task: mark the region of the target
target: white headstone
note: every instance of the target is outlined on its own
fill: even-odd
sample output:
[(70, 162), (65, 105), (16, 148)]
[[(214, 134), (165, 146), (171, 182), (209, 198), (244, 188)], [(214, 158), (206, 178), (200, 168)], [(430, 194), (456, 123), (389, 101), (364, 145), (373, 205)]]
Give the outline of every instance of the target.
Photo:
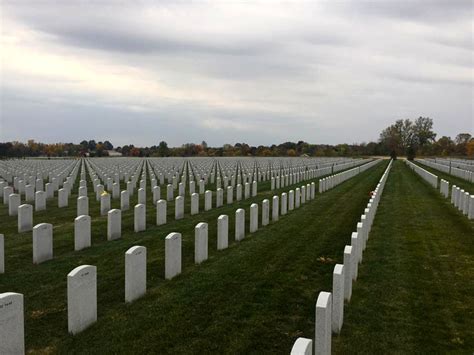
[(470, 195), (469, 200), (468, 218), (470, 219), (474, 219), (474, 195)]
[(27, 204), (23, 204), (18, 207), (18, 232), (20, 233), (24, 232), (31, 231), (33, 227), (33, 208), (31, 205)]
[(265, 226), (269, 224), (269, 201), (268, 199), (264, 199), (262, 202), (262, 226)]
[(315, 354), (331, 355), (331, 344), (332, 330), (331, 326), (332, 320), (332, 316), (331, 293), (327, 292), (320, 292), (316, 303), (315, 326)]
[(14, 190), (13, 187), (9, 186), (7, 186), (3, 188), (3, 201), (4, 205), (8, 205), (9, 203), (9, 196), (12, 194), (14, 194)]
[(198, 264), (208, 259), (208, 224), (201, 222), (196, 225), (195, 230), (195, 263)]
[(46, 193), (43, 191), (37, 191), (35, 194), (35, 211), (41, 211), (46, 209)]
[(235, 215), (235, 240), (238, 241), (244, 239), (245, 235), (245, 210), (240, 208), (236, 210)]
[(97, 318), (97, 282), (96, 267), (89, 265), (82, 265), (74, 269), (67, 275), (68, 327), (68, 332), (74, 335), (82, 331), (92, 324), (96, 322)]
[(8, 196), (9, 216), (17, 216), (18, 214), (18, 209), (21, 203), (21, 199), (20, 194), (17, 194), (13, 193)]
[(4, 246), (4, 235), (2, 234), (0, 234), (0, 274), (3, 274), (5, 271), (5, 263)]
[(279, 220), (279, 197), (277, 196), (273, 196), (272, 201), (272, 221), (275, 222)]
[(74, 238), (75, 252), (91, 246), (91, 217), (87, 215), (82, 215), (75, 218), (74, 227)]
[(146, 229), (146, 206), (143, 204), (137, 204), (134, 208), (134, 230), (137, 234), (137, 232), (145, 231)]
[(101, 215), (107, 215), (111, 208), (111, 199), (110, 194), (109, 194), (105, 192), (101, 194), (100, 199), (100, 207)]
[(146, 204), (146, 190), (143, 188), (139, 188), (138, 191), (138, 204)]
[(228, 246), (228, 216), (226, 215), (220, 215), (218, 218), (217, 247), (218, 250), (226, 249)]
[(33, 185), (32, 185), (29, 184), (25, 186), (25, 198), (26, 202), (33, 202), (34, 200), (34, 196), (35, 190)]
[(352, 292), (352, 269), (351, 271), (353, 260), (353, 250), (351, 246), (346, 245), (344, 249), (344, 255), (343, 259), (344, 265), (344, 296), (345, 300), (350, 301)]
[(252, 197), (258, 196), (257, 195), (257, 181), (253, 181), (252, 186)]
[(222, 188), (218, 188), (216, 191), (216, 208), (221, 207), (223, 204), (223, 190)]
[(128, 210), (130, 206), (129, 201), (129, 193), (127, 190), (123, 190), (120, 194), (120, 206), (122, 211), (124, 211)]
[(23, 294), (8, 292), (0, 293), (0, 354), (10, 355), (22, 355), (25, 353), (24, 334), (24, 315)]
[(173, 194), (174, 193), (173, 190), (173, 186), (170, 184), (168, 184), (167, 187), (167, 201), (172, 201), (174, 197)]
[(181, 240), (182, 238), (180, 233), (173, 232), (168, 235), (165, 240), (165, 279), (171, 279), (181, 273), (181, 260), (182, 256), (181, 245)]
[(332, 302), (332, 329), (334, 333), (339, 333), (342, 327), (343, 321), (344, 299), (344, 266), (341, 264), (336, 264), (333, 273), (333, 279)]
[(310, 339), (299, 337), (295, 342), (291, 350), (291, 351), (290, 355), (312, 355), (312, 350), (313, 344), (311, 339)]
[(69, 194), (67, 189), (65, 188), (60, 188), (58, 192), (58, 206), (59, 208), (63, 208), (68, 206), (68, 196)]
[(78, 196), (80, 197), (87, 196), (87, 187), (83, 186), (81, 186), (80, 188), (79, 186), (78, 192)]
[(85, 215), (89, 215), (89, 201), (87, 196), (82, 196), (77, 198), (77, 216)]
[(288, 210), (290, 211), (294, 210), (294, 190), (290, 190), (288, 194)]
[(184, 218), (184, 197), (182, 196), (178, 196), (175, 200), (175, 219), (178, 220)]
[(241, 184), (237, 184), (236, 189), (236, 201), (241, 201), (242, 199), (242, 186)]
[(250, 223), (249, 232), (252, 233), (256, 232), (258, 229), (258, 220), (259, 216), (258, 211), (258, 204), (254, 203), (250, 205)]
[(204, 210), (207, 211), (212, 209), (212, 191), (208, 190), (206, 190), (205, 193), (205, 203)]
[(197, 193), (192, 193), (191, 198), (191, 215), (194, 215), (199, 213), (199, 194)]
[(286, 215), (287, 213), (288, 202), (287, 201), (287, 195), (286, 193), (282, 193), (281, 196), (281, 215)]
[(228, 186), (227, 189), (227, 204), (232, 204), (233, 202), (233, 188), (232, 186)]
[(52, 224), (46, 223), (42, 223), (37, 225), (33, 228), (33, 263), (38, 264), (53, 258), (53, 228)]
[(157, 226), (161, 225), (166, 224), (167, 220), (167, 201), (162, 199), (158, 201), (157, 200), (156, 224)]
[(113, 209), (108, 212), (107, 234), (107, 238), (109, 241), (121, 238), (121, 210), (117, 209)]
[(353, 232), (351, 236), (352, 256), (352, 264), (351, 269), (352, 273), (352, 277), (354, 281), (357, 279), (358, 271), (358, 265), (359, 245), (359, 240), (358, 236), (356, 232)]
[(161, 190), (159, 186), (154, 186), (152, 192), (153, 190), (153, 202), (156, 206), (157, 201), (161, 199)]
[(143, 296), (146, 292), (147, 254), (147, 249), (142, 246), (134, 246), (126, 251), (125, 256), (125, 302), (131, 302)]

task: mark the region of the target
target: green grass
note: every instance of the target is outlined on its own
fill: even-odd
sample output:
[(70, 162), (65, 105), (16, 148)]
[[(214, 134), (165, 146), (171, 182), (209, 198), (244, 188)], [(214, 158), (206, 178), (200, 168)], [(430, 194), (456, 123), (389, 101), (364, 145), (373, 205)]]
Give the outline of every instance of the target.
[(359, 277), (353, 288), (353, 297), (346, 309), (341, 336), (333, 338), (333, 349), (335, 353), (365, 353), (369, 354), (388, 353), (443, 353), (447, 352), (472, 353), (474, 349), (474, 224), (450, 205), (449, 200), (444, 198), (403, 163), (398, 161), (394, 165), (388, 179), (377, 213), (363, 261), (359, 269)]
[[(327, 192), (254, 234), (248, 235), (248, 207), (252, 201), (259, 201), (277, 192), (263, 191), (255, 198), (176, 221), (171, 217), (167, 225), (156, 227), (150, 201), (147, 232), (133, 233), (133, 211), (122, 214), (123, 238), (112, 242), (106, 242), (106, 218), (92, 217), (93, 246), (78, 253), (73, 251), (73, 222), (76, 208), (58, 209), (50, 205), (46, 211), (35, 214), (35, 223), (48, 222), (54, 225), (54, 259), (39, 265), (32, 265), (31, 233), (16, 234), (16, 218), (7, 217), (5, 206), (0, 207), (1, 228), (6, 240), (6, 274), (0, 276), (0, 290), (24, 293), (25, 297), (26, 346), (29, 352), (100, 353), (158, 352), (163, 353), (287, 353), (298, 336), (312, 337), (314, 332), (314, 304), (320, 290), (330, 290), (334, 263), (342, 261), (342, 252), (368, 200), (368, 195), (380, 178), (387, 163), (382, 163)], [(84, 264), (97, 265), (98, 274), (98, 322), (75, 338), (67, 334), (66, 275), (75, 267)], [(130, 305), (124, 304), (124, 252), (133, 245), (142, 245), (148, 248), (148, 288), (146, 296)], [(181, 232), (183, 236), (183, 274), (170, 281), (164, 281), (164, 238), (171, 231)], [(194, 226), (201, 221), (209, 222), (209, 260), (198, 266), (194, 264)], [(220, 252), (216, 251), (216, 233), (217, 217), (221, 214), (229, 214), (230, 220), (229, 230), (230, 248)], [(239, 243), (233, 242), (234, 212), (240, 206), (246, 207), (247, 238)], [(98, 216), (98, 206), (90, 193), (91, 215)], [(321, 256), (331, 259), (320, 262)], [(169, 207), (169, 216), (174, 213)]]

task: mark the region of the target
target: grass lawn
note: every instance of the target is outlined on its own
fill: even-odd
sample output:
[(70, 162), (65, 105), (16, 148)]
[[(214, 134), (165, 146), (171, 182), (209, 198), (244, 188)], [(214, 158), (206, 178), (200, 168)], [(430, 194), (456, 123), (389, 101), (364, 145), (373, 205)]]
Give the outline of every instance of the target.
[[(342, 262), (344, 244), (350, 243), (350, 236), (368, 200), (368, 192), (373, 190), (388, 163), (384, 162), (347, 181), (280, 219), (254, 234), (248, 236), (248, 200), (176, 221), (171, 217), (167, 225), (157, 227), (153, 225), (154, 213), (149, 213), (147, 232), (133, 233), (133, 215), (131, 211), (123, 214), (123, 238), (112, 242), (106, 242), (106, 218), (98, 217), (98, 204), (90, 197), (93, 232), (92, 247), (80, 252), (73, 252), (73, 223), (75, 208), (60, 210), (51, 206), (47, 211), (36, 214), (34, 223), (49, 222), (54, 224), (54, 259), (39, 265), (32, 265), (31, 233), (16, 234), (16, 218), (7, 217), (4, 205), (0, 208), (1, 228), (6, 240), (6, 274), (0, 276), (0, 290), (25, 293), (26, 348), (31, 352), (57, 353), (140, 353), (144, 352), (177, 353), (288, 353), (297, 336), (312, 337), (314, 332), (314, 305), (319, 291), (331, 289), (333, 265)], [(67, 334), (66, 275), (75, 267), (84, 264), (96, 265), (98, 273), (98, 322), (75, 338)], [(148, 291), (146, 296), (130, 305), (124, 304), (124, 252), (133, 245), (142, 245), (148, 248)], [(181, 232), (183, 236), (183, 274), (170, 281), (164, 281), (164, 238), (171, 231)], [(197, 267), (194, 263), (194, 226), (201, 221), (209, 222), (209, 260)], [(221, 214), (230, 214), (229, 238), (231, 242), (228, 250), (216, 252), (216, 237), (217, 217)], [(245, 240), (239, 243), (233, 242), (234, 212), (240, 206), (246, 206), (247, 234)], [(260, 193), (254, 200), (259, 202), (273, 195), (270, 191)]]
[(380, 203), (362, 264), (359, 269), (359, 279), (354, 283), (352, 300), (345, 309), (344, 322), (341, 335), (333, 337), (333, 349), (335, 353), (364, 353), (368, 354), (405, 353), (436, 353), (455, 352), (472, 354), (474, 347), (474, 223), (460, 213), (440, 194), (398, 160), (391, 171)]

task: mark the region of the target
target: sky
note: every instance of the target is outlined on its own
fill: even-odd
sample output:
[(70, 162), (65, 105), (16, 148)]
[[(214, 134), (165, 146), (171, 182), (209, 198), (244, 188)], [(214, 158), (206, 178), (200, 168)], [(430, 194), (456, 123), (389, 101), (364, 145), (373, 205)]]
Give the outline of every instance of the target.
[(445, 135), (453, 138), (460, 132), (474, 133), (474, 1), (445, 0), (349, 1), (117, 1), (1, 0), (0, 5), (1, 36), (0, 41), (0, 141), (79, 142), (83, 140), (111, 141), (115, 145), (151, 146), (165, 140), (171, 146), (206, 141), (210, 147), (243, 142), (256, 146), (303, 140), (315, 144), (361, 143), (377, 140), (382, 129), (401, 118), (432, 117), (438, 137)]

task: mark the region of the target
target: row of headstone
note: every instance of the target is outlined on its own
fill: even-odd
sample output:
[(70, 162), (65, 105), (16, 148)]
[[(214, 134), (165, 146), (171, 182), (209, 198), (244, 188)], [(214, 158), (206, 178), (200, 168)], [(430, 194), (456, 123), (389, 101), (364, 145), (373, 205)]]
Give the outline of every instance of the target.
[(456, 163), (455, 161), (440, 161), (438, 157), (436, 160), (428, 159), (415, 159), (415, 161), (428, 166), (432, 168), (465, 180), (469, 182), (474, 182), (474, 165), (466, 163), (469, 162), (466, 160), (461, 163), (461, 162)]
[(453, 184), (451, 191), (451, 203), (462, 213), (470, 219), (474, 219), (474, 195), (472, 195), (468, 192), (460, 188)]
[(443, 179), (441, 179), (440, 182), (440, 193), (446, 198), (450, 197), (449, 196), (449, 182)]
[(438, 188), (438, 176), (431, 173), (417, 165), (411, 162), (407, 159), (405, 161), (408, 166), (426, 181), (436, 189)]
[[(273, 196), (272, 201), (272, 211), (271, 218), (273, 222), (278, 222), (280, 215), (286, 215), (288, 210), (293, 210), (294, 206), (298, 207), (305, 202), (315, 198), (315, 182), (301, 187), (302, 194), (295, 194), (293, 190), (281, 194), (281, 199), (277, 196)], [(181, 273), (181, 233), (170, 233), (165, 240), (165, 278), (170, 279)], [(200, 222), (195, 228), (195, 263), (200, 263), (208, 259), (208, 223)], [(217, 249), (220, 250), (227, 248), (229, 243), (228, 238), (229, 233), (228, 228), (229, 224), (227, 215), (222, 215), (218, 217), (217, 226)], [(235, 211), (235, 229), (234, 233), (236, 242), (245, 239), (245, 210), (240, 208)], [(253, 203), (250, 208), (249, 232), (254, 234), (259, 228), (259, 206)], [(262, 207), (261, 222), (262, 226), (268, 225), (270, 221), (270, 215), (269, 200), (265, 199), (262, 202)], [(288, 201), (288, 194), (290, 198)]]
[(368, 169), (377, 164), (383, 160), (377, 159), (365, 164), (351, 169), (329, 176), (319, 180), (319, 193), (325, 192), (331, 189), (349, 179)]
[[(332, 334), (339, 334), (342, 328), (344, 315), (344, 301), (350, 302), (352, 291), (352, 284), (357, 278), (358, 264), (362, 262), (362, 256), (365, 248), (380, 199), (382, 193), (392, 165), (391, 161), (381, 178), (368, 203), (360, 222), (357, 223), (357, 231), (351, 234), (351, 245), (346, 245), (344, 251), (343, 264), (336, 264), (333, 271), (333, 279), (332, 292), (320, 292), (318, 296), (315, 308), (315, 323), (314, 346), (314, 353), (327, 355), (331, 354)], [(295, 342), (290, 354), (312, 354), (312, 340), (307, 338), (298, 338)]]
[[(455, 185), (452, 185), (451, 190), (451, 197), (450, 201), (462, 214), (466, 216), (470, 219), (474, 219), (474, 195), (472, 195), (468, 192), (460, 188)], [(437, 181), (438, 177), (422, 168), (417, 165), (407, 161), (407, 163), (411, 168), (421, 176), (435, 188), (437, 188)], [(445, 198), (449, 198), (449, 182), (441, 178), (440, 183), (440, 192)], [(439, 164), (419, 159), (418, 162), (425, 164), (436, 169), (436, 165), (434, 164), (441, 165)]]

